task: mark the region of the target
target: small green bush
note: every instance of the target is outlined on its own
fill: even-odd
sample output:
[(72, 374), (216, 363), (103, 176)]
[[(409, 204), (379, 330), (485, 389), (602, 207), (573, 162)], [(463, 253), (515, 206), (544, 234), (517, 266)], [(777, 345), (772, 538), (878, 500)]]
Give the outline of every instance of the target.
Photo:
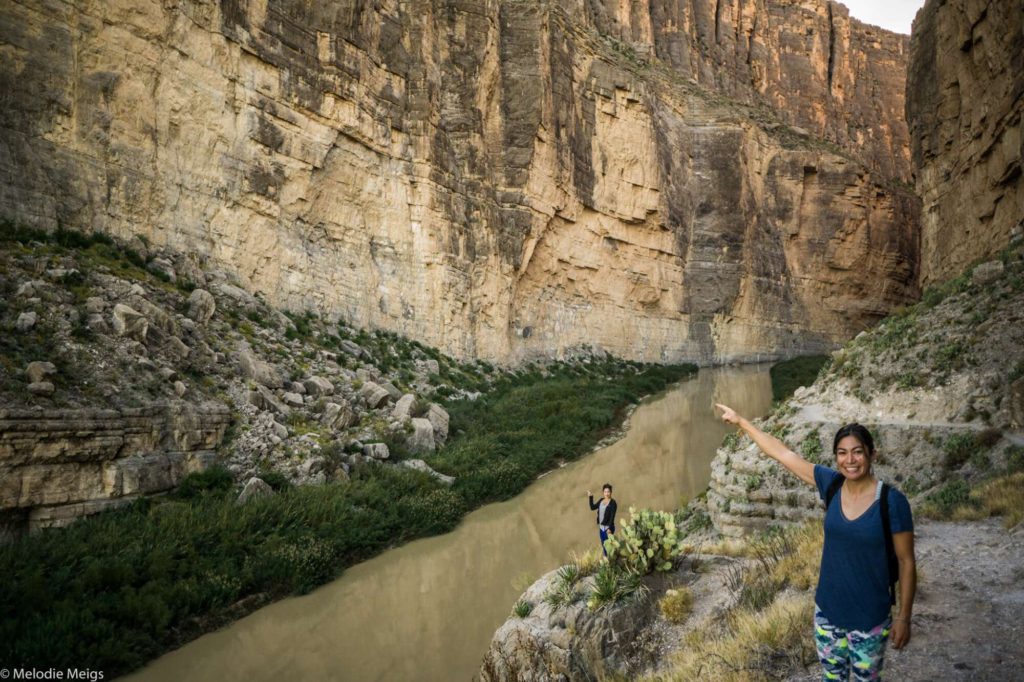
[(689, 616), (692, 611), (693, 601), (692, 591), (686, 587), (681, 587), (667, 590), (665, 594), (658, 602), (659, 609), (664, 617), (670, 622), (676, 624), (684, 622)]
[(191, 473), (184, 478), (180, 485), (174, 493), (174, 497), (181, 499), (192, 499), (209, 493), (221, 494), (233, 488), (234, 484), (234, 479), (231, 473), (224, 467), (217, 465), (210, 467), (203, 471)]
[(513, 615), (518, 618), (526, 618), (532, 612), (533, 604), (527, 600), (523, 599), (519, 599), (515, 604), (512, 611)]
[(972, 506), (973, 502), (968, 484), (962, 479), (958, 478), (948, 482), (936, 491), (926, 496), (925, 500), (932, 515), (941, 518), (947, 518), (956, 507), (964, 505)]

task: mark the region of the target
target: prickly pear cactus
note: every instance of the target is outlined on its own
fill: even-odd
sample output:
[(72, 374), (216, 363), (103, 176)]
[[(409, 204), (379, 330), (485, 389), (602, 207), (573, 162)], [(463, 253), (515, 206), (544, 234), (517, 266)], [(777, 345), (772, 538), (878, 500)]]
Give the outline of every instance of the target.
[(681, 537), (676, 526), (673, 515), (668, 512), (643, 509), (638, 512), (630, 507), (630, 520), (624, 523), (616, 534), (609, 536), (605, 546), (610, 563), (617, 568), (644, 574), (650, 573), (655, 570), (664, 571), (670, 570), (674, 561), (682, 556)]

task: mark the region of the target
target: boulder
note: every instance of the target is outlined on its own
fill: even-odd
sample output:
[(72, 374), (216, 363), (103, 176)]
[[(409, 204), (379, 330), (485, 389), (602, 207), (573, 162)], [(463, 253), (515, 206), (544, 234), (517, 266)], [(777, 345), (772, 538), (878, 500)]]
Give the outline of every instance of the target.
[(980, 286), (985, 286), (998, 280), (1004, 271), (1004, 263), (1000, 260), (995, 260), (983, 263), (975, 267), (972, 273), (971, 279), (974, 284)]
[(110, 328), (105, 319), (101, 314), (95, 313), (94, 314), (90, 314), (85, 325), (94, 333), (99, 334), (105, 334), (109, 332)]
[(389, 458), (389, 447), (384, 443), (371, 443), (363, 445), (363, 454), (368, 458), (379, 460), (385, 460)]
[(366, 381), (360, 389), (360, 394), (370, 409), (375, 409), (390, 398), (389, 392), (381, 386), (372, 381)]
[(402, 397), (402, 392), (390, 382), (383, 382), (381, 385), (387, 392), (391, 400), (396, 401)]
[(437, 443), (442, 444), (446, 442), (449, 429), (449, 416), (446, 410), (436, 403), (431, 403), (425, 416), (430, 422), (433, 427), (435, 440)]
[(242, 375), (262, 385), (272, 389), (281, 388), (284, 383), (282, 375), (276, 367), (260, 359), (248, 348), (244, 348), (238, 352), (238, 358)]
[(357, 419), (347, 400), (340, 403), (330, 402), (325, 405), (323, 413), (321, 417), (321, 422), (327, 427), (333, 429), (345, 429), (352, 425)]
[(287, 382), (287, 390), (300, 395), (306, 395), (307, 392), (305, 387), (302, 383), (293, 381), (291, 382)]
[(91, 314), (101, 314), (104, 310), (106, 306), (106, 302), (104, 298), (99, 296), (94, 296), (86, 298), (85, 310)]
[(440, 369), (438, 361), (434, 359), (427, 359), (423, 361), (423, 366), (428, 374), (439, 375)]
[(292, 392), (285, 392), (282, 397), (284, 403), (292, 407), (302, 407), (304, 403), (302, 395)]
[(29, 392), (35, 395), (42, 395), (46, 396), (51, 395), (54, 393), (55, 388), (53, 383), (48, 381), (41, 381), (30, 383), (28, 387)]
[(360, 358), (368, 355), (364, 349), (350, 340), (343, 339), (339, 341), (339, 348), (345, 352), (357, 358)]
[(456, 481), (454, 477), (448, 476), (440, 473), (432, 469), (424, 460), (419, 459), (403, 460), (400, 465), (426, 473), (430, 475), (446, 485), (452, 485)]
[(207, 323), (213, 316), (216, 310), (216, 301), (213, 295), (209, 292), (203, 289), (194, 289), (188, 300), (189, 307), (188, 312), (188, 317), (197, 322), (203, 324)]
[(260, 409), (265, 410), (279, 414), (285, 417), (289, 416), (292, 409), (277, 399), (277, 397), (268, 389), (261, 385), (257, 384), (254, 390), (249, 392), (249, 402)]
[(131, 338), (141, 342), (145, 340), (148, 331), (149, 323), (145, 316), (125, 304), (116, 303), (112, 312), (111, 319), (113, 329), (116, 335)]
[(236, 503), (242, 505), (254, 499), (271, 496), (275, 494), (271, 486), (258, 477), (252, 477), (248, 481), (237, 499)]
[(146, 269), (152, 272), (161, 272), (167, 276), (172, 282), (176, 280), (177, 276), (172, 262), (166, 258), (161, 257), (154, 258), (146, 264)]
[(254, 296), (253, 296), (243, 289), (226, 282), (218, 282), (211, 287), (224, 296), (232, 299), (237, 303), (248, 309), (253, 310), (258, 307), (258, 303)]
[(415, 402), (415, 395), (411, 394), (405, 394), (397, 401), (392, 412), (392, 418), (403, 422), (411, 418), (412, 414), (412, 410)]
[(165, 352), (166, 352), (179, 360), (183, 360), (187, 358), (191, 352), (191, 348), (176, 336), (168, 336), (162, 346)]
[(54, 364), (50, 362), (34, 361), (27, 365), (25, 372), (31, 384), (44, 381), (50, 375), (56, 374), (57, 370)]
[(433, 426), (429, 420), (422, 418), (412, 418), (413, 433), (406, 440), (406, 445), (410, 452), (415, 454), (424, 453), (432, 453), (436, 449), (434, 437), (434, 431)]
[(38, 320), (38, 316), (36, 312), (32, 311), (28, 311), (20, 314), (16, 322), (16, 328), (18, 332), (24, 333), (32, 329), (36, 324)]
[(302, 383), (309, 394), (313, 396), (321, 396), (332, 395), (335, 389), (332, 383), (325, 378), (318, 376), (312, 376), (305, 379)]

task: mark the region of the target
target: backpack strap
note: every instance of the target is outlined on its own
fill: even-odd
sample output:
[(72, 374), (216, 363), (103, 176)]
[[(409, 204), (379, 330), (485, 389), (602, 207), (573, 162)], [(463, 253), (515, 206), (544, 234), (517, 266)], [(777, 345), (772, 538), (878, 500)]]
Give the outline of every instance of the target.
[(895, 553), (889, 510), (888, 497), (890, 488), (887, 483), (882, 483), (880, 498), (880, 508), (885, 544), (889, 582), (890, 601), (891, 605), (896, 605), (896, 593), (895, 586), (899, 576), (898, 571), (898, 560)]
[(835, 477), (830, 484), (825, 493), (825, 508), (828, 509), (833, 499), (845, 481), (845, 477), (841, 475)]

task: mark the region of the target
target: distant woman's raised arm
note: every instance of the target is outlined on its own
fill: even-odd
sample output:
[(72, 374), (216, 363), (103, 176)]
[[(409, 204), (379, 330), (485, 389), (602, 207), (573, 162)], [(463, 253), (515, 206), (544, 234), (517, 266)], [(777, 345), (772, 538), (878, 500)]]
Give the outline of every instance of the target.
[(814, 472), (814, 465), (798, 455), (777, 438), (759, 429), (746, 419), (724, 404), (716, 404), (716, 407), (723, 411), (722, 417), (723, 421), (737, 426), (747, 433), (764, 453), (781, 464), (799, 478), (810, 485), (815, 485)]

